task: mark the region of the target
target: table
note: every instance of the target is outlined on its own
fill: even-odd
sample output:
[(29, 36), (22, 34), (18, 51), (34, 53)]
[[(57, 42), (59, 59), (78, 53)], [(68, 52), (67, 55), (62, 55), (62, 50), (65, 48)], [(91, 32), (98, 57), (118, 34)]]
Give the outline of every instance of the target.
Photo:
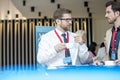
[(120, 66), (90, 66), (84, 65), (86, 66), (68, 66), (64, 67), (66, 66), (63, 67), (63, 66), (52, 69), (46, 69), (48, 68), (38, 66), (36, 69), (27, 69), (23, 70), (25, 69), (12, 70), (8, 70), (0, 71), (0, 80), (120, 80)]

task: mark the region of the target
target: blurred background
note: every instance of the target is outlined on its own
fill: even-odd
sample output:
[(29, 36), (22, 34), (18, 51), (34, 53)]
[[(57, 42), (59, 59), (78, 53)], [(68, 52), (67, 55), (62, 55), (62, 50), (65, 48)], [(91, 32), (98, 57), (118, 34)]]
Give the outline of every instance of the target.
[[(36, 40), (35, 39), (35, 27), (38, 26), (45, 26), (47, 27), (56, 25), (52, 18), (52, 15), (55, 10), (59, 8), (67, 8), (72, 10), (72, 15), (74, 20), (70, 30), (73, 32), (75, 32), (80, 29), (82, 29), (86, 31), (87, 33), (87, 45), (91, 44), (91, 42), (95, 41), (98, 45), (98, 47), (100, 43), (104, 41), (105, 31), (113, 25), (108, 24), (104, 16), (105, 16), (105, 3), (111, 0), (0, 0), (0, 66), (4, 67), (5, 66), (20, 65), (24, 65), (28, 66), (31, 65), (36, 66), (36, 49), (35, 44)], [(118, 0), (113, 0), (116, 1), (120, 1)]]

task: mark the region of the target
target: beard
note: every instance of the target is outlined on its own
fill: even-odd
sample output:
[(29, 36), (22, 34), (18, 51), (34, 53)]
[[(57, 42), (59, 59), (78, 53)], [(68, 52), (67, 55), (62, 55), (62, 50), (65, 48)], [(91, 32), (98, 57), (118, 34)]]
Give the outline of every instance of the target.
[(109, 24), (113, 24), (115, 22), (112, 21), (108, 21)]
[(107, 18), (109, 24), (114, 24), (114, 22), (115, 22), (117, 18), (112, 18), (114, 19)]
[(64, 27), (62, 28), (66, 31), (69, 31), (71, 29), (68, 27)]
[(69, 31), (70, 29), (70, 25), (61, 25), (61, 28), (65, 31)]

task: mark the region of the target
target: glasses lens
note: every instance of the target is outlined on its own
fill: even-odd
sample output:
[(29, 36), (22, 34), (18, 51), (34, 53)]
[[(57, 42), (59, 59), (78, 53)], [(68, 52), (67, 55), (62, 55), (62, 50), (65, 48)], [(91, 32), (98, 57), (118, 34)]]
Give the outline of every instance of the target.
[(74, 20), (71, 18), (61, 18), (60, 20), (72, 21)]

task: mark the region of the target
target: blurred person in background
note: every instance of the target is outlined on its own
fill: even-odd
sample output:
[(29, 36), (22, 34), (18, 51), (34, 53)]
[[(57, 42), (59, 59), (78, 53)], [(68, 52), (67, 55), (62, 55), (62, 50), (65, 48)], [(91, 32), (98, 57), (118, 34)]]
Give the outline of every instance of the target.
[(93, 54), (94, 57), (97, 55), (96, 52), (97, 43), (95, 42), (91, 42), (91, 43), (88, 47), (89, 52)]
[(114, 61), (118, 64), (120, 64), (120, 2), (110, 1), (108, 2), (107, 2), (105, 6), (106, 6), (106, 12), (105, 17), (107, 20), (109, 24), (113, 24), (113, 27), (107, 30), (106, 33), (105, 42), (107, 55), (105, 56), (104, 61), (107, 60)]
[[(113, 24), (113, 26), (109, 29), (106, 31), (105, 40), (106, 54), (102, 61), (105, 61), (103, 62), (108, 61), (112, 61), (119, 65), (120, 63), (120, 2), (110, 1), (108, 1), (105, 5), (106, 8), (105, 13), (105, 17), (107, 20), (109, 24)], [(97, 62), (98, 65), (100, 63), (98, 62)], [(94, 63), (96, 64), (96, 62)]]

